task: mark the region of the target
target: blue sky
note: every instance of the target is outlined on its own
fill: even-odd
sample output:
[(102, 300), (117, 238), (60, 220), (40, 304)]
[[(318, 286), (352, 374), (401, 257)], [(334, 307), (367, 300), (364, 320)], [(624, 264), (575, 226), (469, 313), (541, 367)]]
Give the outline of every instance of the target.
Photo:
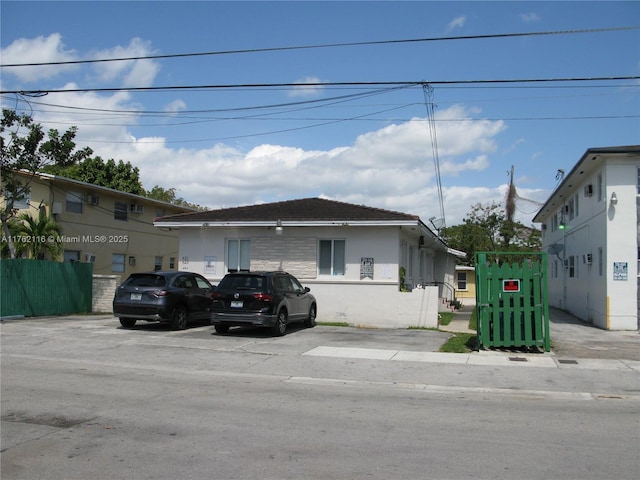
[[(447, 225), (459, 224), (475, 203), (502, 202), (512, 165), (519, 196), (519, 218), (527, 224), (555, 186), (557, 169), (570, 170), (588, 148), (640, 143), (640, 81), (618, 81), (465, 85), (433, 83), (432, 97), (425, 97), (422, 87), (346, 86), (203, 89), (138, 92), (123, 91), (50, 93), (39, 98), (0, 94), (2, 106), (28, 112), (47, 128), (78, 127), (77, 146), (91, 146), (97, 156), (128, 161), (139, 168), (144, 187), (176, 188), (181, 198), (213, 208), (317, 196), (416, 214), (423, 218), (440, 217), (433, 143), (435, 133)], [(1, 2), (1, 64), (47, 62), (412, 39), (537, 32), (551, 32), (640, 26), (640, 2), (19, 2)], [(359, 82), (441, 82), (475, 80), (582, 78), (640, 75), (640, 29), (620, 31), (394, 43), (83, 64), (0, 69), (2, 91), (178, 86)], [(434, 122), (429, 122), (427, 103), (433, 102)]]

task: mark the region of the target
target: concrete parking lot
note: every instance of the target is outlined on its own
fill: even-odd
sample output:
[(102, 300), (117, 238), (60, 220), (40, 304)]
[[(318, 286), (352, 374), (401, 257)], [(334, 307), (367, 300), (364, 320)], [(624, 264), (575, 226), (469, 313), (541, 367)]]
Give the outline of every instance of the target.
[(125, 330), (114, 317), (93, 315), (8, 321), (1, 324), (2, 479), (19, 480), (39, 478), (98, 480), (152, 478), (159, 480), (182, 478), (250, 479), (471, 478), (511, 479), (558, 478), (575, 479), (636, 478), (640, 472), (637, 460), (640, 362), (624, 359), (560, 357), (554, 354), (529, 354), (495, 351), (449, 354), (436, 352), (451, 333), (419, 330), (378, 330), (323, 326), (310, 329), (294, 328), (284, 337), (272, 337), (264, 330), (242, 329), (221, 336), (205, 323), (179, 332), (152, 323)]

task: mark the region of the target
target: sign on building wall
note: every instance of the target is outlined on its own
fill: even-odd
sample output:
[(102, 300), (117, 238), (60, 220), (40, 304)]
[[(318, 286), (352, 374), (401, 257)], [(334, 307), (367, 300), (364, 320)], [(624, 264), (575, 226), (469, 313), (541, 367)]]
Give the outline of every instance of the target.
[(360, 280), (367, 278), (373, 280), (374, 276), (374, 258), (370, 257), (361, 257), (360, 274)]
[(628, 281), (628, 262), (614, 262), (613, 267), (613, 281), (617, 280)]
[(204, 274), (210, 274), (215, 275), (216, 273), (216, 256), (205, 256), (204, 259)]

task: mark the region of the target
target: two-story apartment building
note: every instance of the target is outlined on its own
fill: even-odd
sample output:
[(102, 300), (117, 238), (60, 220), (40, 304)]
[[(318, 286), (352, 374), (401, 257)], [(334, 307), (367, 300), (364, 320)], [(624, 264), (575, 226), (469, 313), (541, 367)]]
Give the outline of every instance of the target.
[(639, 293), (638, 282), (640, 255), (640, 145), (588, 149), (562, 181), (532, 220), (542, 224), (542, 245), (548, 254), (548, 296), (550, 305), (567, 311), (581, 319), (603, 329), (620, 330), (638, 330)]
[[(94, 262), (94, 275), (118, 275), (125, 279), (130, 273), (140, 271), (177, 269), (178, 245), (178, 231), (154, 228), (153, 222), (156, 217), (195, 211), (191, 209), (67, 178), (48, 174), (38, 174), (30, 180), (31, 191), (29, 196), (15, 205), (22, 212), (37, 216), (40, 209), (44, 208), (60, 227), (62, 234), (56, 240), (62, 244), (63, 254), (59, 260), (68, 261)], [(29, 179), (29, 174), (24, 173), (25, 182)]]

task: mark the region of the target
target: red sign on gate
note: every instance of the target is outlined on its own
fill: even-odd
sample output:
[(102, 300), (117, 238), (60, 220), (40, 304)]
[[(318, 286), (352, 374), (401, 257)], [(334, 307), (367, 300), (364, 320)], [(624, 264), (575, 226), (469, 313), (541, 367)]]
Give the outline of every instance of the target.
[(503, 280), (503, 292), (510, 292), (508, 293), (520, 292), (520, 279), (510, 279), (506, 280), (507, 279)]

